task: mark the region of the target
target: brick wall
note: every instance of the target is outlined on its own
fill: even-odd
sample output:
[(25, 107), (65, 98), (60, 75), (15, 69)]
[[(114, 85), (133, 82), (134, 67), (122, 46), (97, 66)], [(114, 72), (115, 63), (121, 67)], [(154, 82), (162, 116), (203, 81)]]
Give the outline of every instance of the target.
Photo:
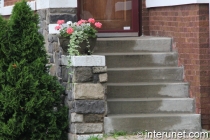
[[(14, 3), (20, 1), (18, 0), (4, 0), (4, 6), (8, 6), (16, 4)], [(33, 0), (27, 0), (30, 1), (35, 1)]]
[(202, 113), (202, 127), (205, 129), (210, 129), (210, 61), (209, 57), (210, 53), (209, 48), (209, 4), (191, 4), (187, 5), (168, 7), (160, 7), (147, 9), (149, 13), (149, 31), (150, 35), (157, 36), (162, 36), (173, 37), (174, 41), (173, 47), (178, 51), (179, 55), (179, 64), (184, 66), (185, 71), (185, 75), (184, 79), (190, 83), (190, 96), (196, 99), (196, 113)]
[[(142, 1), (141, 5), (142, 3), (142, 10), (141, 8), (142, 16), (142, 22), (143, 30), (142, 31), (144, 35), (149, 35), (149, 11), (146, 7), (146, 2), (145, 1), (147, 0), (142, 0), (141, 3)], [(139, 28), (142, 29), (142, 27)]]

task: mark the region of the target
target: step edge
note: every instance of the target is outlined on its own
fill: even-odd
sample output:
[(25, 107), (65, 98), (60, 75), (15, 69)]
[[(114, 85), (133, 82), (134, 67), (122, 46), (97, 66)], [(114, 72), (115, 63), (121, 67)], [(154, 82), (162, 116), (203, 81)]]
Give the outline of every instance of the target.
[(149, 70), (164, 69), (173, 69), (171, 70), (176, 69), (183, 69), (183, 67), (173, 66), (163, 66), (161, 67), (136, 67), (124, 68), (126, 67), (120, 68), (108, 68), (107, 71), (121, 71), (136, 70)]
[(157, 85), (184, 85), (189, 86), (189, 82), (131, 82), (129, 83), (107, 83), (107, 86), (146, 86), (144, 85), (149, 86), (152, 85), (150, 86)]
[(174, 117), (183, 116), (187, 116), (191, 115), (192, 116), (196, 116), (200, 117), (201, 115), (202, 114), (190, 113), (177, 113), (171, 114), (173, 113), (169, 114), (171, 113), (147, 113), (149, 114), (143, 113), (145, 114), (109, 114), (104, 118), (119, 118), (117, 117), (123, 118), (132, 117), (130, 118), (139, 117), (153, 117), (151, 118), (156, 117), (164, 117), (162, 116), (169, 117)]
[(94, 53), (94, 55), (98, 55), (113, 56), (122, 56), (137, 55), (164, 55), (162, 54), (167, 55), (167, 54), (170, 55), (175, 55), (175, 56), (179, 54), (176, 52), (123, 52), (125, 53), (119, 52), (115, 52), (117, 53)]
[(185, 100), (190, 101), (194, 101), (194, 98), (189, 98), (191, 97), (187, 98), (185, 97), (183, 98), (111, 98), (107, 99), (107, 102), (117, 102), (115, 101), (120, 102), (132, 102), (130, 101), (134, 102), (143, 101), (149, 102), (147, 101), (178, 101), (176, 100), (187, 101)]

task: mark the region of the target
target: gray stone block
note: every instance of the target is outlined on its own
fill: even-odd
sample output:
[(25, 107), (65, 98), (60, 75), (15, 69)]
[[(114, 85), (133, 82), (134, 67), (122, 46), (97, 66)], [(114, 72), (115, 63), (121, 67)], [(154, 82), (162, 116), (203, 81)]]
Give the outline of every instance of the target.
[(108, 74), (106, 73), (102, 73), (104, 74), (99, 74), (99, 82), (104, 83), (102, 82), (107, 82), (108, 80)]
[(99, 114), (101, 115), (97, 114), (85, 114), (84, 117), (84, 122), (86, 123), (90, 123), (103, 122), (104, 116), (104, 115)]
[(82, 114), (72, 113), (71, 114), (71, 122), (83, 122), (83, 115)]
[(39, 27), (38, 32), (43, 35), (43, 30), (44, 29), (40, 28)]
[(62, 77), (61, 67), (58, 65), (56, 65), (56, 75), (62, 79), (62, 78), (61, 75)]
[(67, 95), (67, 99), (69, 100), (73, 100), (72, 92), (71, 88), (70, 90), (65, 90), (65, 92)]
[(91, 68), (93, 69), (93, 73), (103, 73), (107, 72), (107, 67), (106, 66), (104, 67), (95, 67)]
[(75, 8), (51, 8), (47, 10), (49, 11), (47, 12), (52, 13), (63, 13), (76, 14), (77, 13), (77, 9)]
[(49, 19), (50, 24), (54, 24), (58, 22), (56, 21), (60, 19), (61, 20), (76, 22), (77, 20), (77, 15), (75, 14), (50, 14)]
[(99, 74), (93, 74), (93, 81), (94, 83), (98, 83), (99, 81)]
[(58, 44), (57, 42), (53, 42), (53, 51), (56, 52), (61, 52), (61, 48)]
[(68, 133), (68, 140), (77, 140), (77, 135), (76, 134)]
[(56, 76), (56, 65), (54, 64), (53, 63), (50, 67), (49, 71), (50, 75), (55, 76)]
[(71, 128), (71, 133), (83, 134), (94, 133), (98, 133), (103, 132), (103, 123), (73, 123), (72, 125), (71, 123), (70, 130)]
[(67, 86), (67, 82), (63, 82), (62, 80), (62, 85), (65, 89)]
[(103, 100), (75, 100), (74, 106), (73, 107), (75, 112), (78, 113), (86, 114), (90, 113), (95, 114), (103, 114), (105, 111), (105, 101)]
[(46, 22), (47, 21), (41, 21), (40, 23), (40, 27), (45, 30), (47, 30), (48, 26)]
[(67, 66), (63, 66), (61, 67), (62, 71), (62, 78), (64, 82), (68, 82), (69, 76), (69, 68), (65, 67)]
[(50, 16), (49, 18), (50, 13), (48, 11), (47, 9), (46, 14), (46, 22), (48, 26), (50, 23)]
[(54, 61), (57, 66), (61, 65), (59, 60), (61, 57), (61, 52), (55, 52), (53, 53), (54, 59)]
[(45, 48), (47, 45), (47, 48), (49, 44), (48, 43), (48, 33), (49, 35), (48, 31), (44, 30), (43, 29), (43, 33), (45, 44)]
[(52, 43), (54, 42), (58, 42), (58, 38), (56, 34), (49, 34), (48, 37), (48, 41)]
[(69, 112), (73, 113), (73, 111), (72, 111), (74, 107), (74, 101), (65, 100), (66, 103), (65, 103), (69, 109)]
[(43, 10), (38, 10), (37, 12), (40, 17), (41, 20), (45, 20), (46, 18), (46, 10), (44, 9), (45, 10), (41, 9)]
[(54, 63), (54, 58), (53, 54), (49, 53), (47, 53), (47, 56), (49, 60), (49, 63)]
[(68, 82), (65, 90), (65, 94), (67, 94), (67, 99), (69, 100), (73, 100), (72, 86), (73, 85), (69, 83)]
[(54, 46), (53, 43), (49, 43), (47, 51), (49, 53), (53, 53)]
[(98, 83), (98, 84), (89, 83), (85, 83), (79, 84), (81, 83), (75, 83), (74, 86), (73, 90), (74, 98), (75, 99), (80, 99), (78, 100), (85, 99), (104, 99), (105, 92), (105, 88), (102, 84)]
[(92, 68), (90, 67), (75, 67), (73, 71), (73, 83), (88, 82), (92, 82), (93, 76), (92, 72)]

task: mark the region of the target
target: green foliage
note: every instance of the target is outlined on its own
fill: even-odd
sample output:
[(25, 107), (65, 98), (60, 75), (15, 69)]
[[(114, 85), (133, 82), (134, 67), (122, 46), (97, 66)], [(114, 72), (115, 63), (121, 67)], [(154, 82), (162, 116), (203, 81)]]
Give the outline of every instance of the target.
[(67, 108), (63, 104), (60, 97), (65, 91), (56, 78), (48, 74), (47, 59), (44, 43), (44, 39), (42, 35), (38, 33), (38, 24), (39, 20), (38, 15), (33, 12), (27, 4), (26, 1), (22, 1), (15, 4), (12, 14), (8, 22), (4, 20), (0, 16), (0, 94), (0, 140), (63, 140), (67, 139), (67, 134), (66, 132), (68, 124), (67, 120), (68, 116)]
[[(80, 45), (79, 47), (80, 43), (81, 43), (86, 40), (88, 43), (89, 45), (88, 38), (87, 34), (86, 34), (82, 31), (75, 31), (70, 37), (70, 42), (68, 51), (71, 57), (72, 56), (76, 56), (80, 55), (80, 54), (77, 48), (80, 48)], [(89, 47), (90, 47), (90, 45), (86, 46)]]
[(104, 139), (98, 136), (91, 136), (86, 140), (102, 140)]
[(111, 136), (115, 138), (121, 136), (126, 136), (127, 134), (127, 132), (123, 131), (116, 131), (112, 133), (111, 132)]

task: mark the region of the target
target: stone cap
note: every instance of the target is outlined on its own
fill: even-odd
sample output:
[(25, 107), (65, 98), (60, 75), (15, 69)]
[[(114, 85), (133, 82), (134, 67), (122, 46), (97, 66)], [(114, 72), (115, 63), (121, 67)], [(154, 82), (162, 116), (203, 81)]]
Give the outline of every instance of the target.
[(74, 67), (81, 66), (106, 66), (105, 61), (105, 56), (99, 55), (88, 55), (84, 56), (86, 55), (80, 56), (71, 56), (61, 55), (61, 63), (62, 65), (66, 65), (69, 66), (69, 61), (71, 61), (71, 66), (76, 66)]

